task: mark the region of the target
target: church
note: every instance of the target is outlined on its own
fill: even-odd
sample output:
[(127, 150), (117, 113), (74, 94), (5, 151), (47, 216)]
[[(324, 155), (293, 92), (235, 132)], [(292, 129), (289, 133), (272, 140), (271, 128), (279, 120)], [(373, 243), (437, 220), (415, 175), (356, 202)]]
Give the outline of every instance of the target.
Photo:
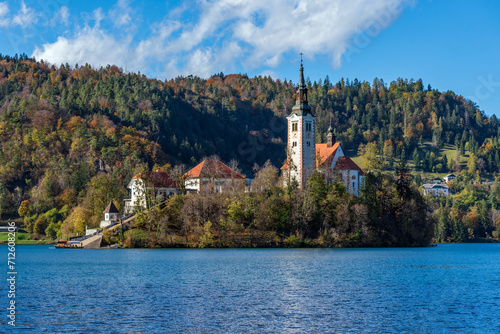
[(308, 92), (304, 77), (302, 59), (301, 60), (299, 83), (297, 92), (296, 101), (291, 113), (287, 118), (288, 127), (287, 138), (287, 160), (281, 169), (284, 177), (284, 182), (285, 186), (290, 182), (296, 182), (299, 188), (304, 188), (308, 179), (316, 168), (323, 175), (327, 182), (334, 180), (340, 180), (346, 188), (347, 192), (355, 196), (359, 196), (359, 192), (363, 182), (364, 172), (350, 158), (345, 155), (341, 145), (336, 139), (331, 126), (328, 130), (327, 139), (327, 143), (315, 144), (315, 118), (308, 103), (307, 92)]

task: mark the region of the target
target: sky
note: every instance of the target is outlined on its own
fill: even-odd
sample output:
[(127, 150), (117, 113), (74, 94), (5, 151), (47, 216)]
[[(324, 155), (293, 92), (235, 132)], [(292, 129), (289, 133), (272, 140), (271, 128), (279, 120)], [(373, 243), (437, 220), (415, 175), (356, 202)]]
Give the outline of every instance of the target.
[(207, 78), (216, 73), (245, 73), (252, 77), (258, 75), (268, 75), (276, 79), (298, 81), (300, 53), (303, 53), (305, 75), (314, 81), (328, 77), (335, 84), (341, 77), (371, 82), (376, 78), (383, 79), (386, 84), (399, 78), (422, 79), (424, 84), (443, 91), (451, 90), (475, 102), (486, 115), (500, 115), (500, 0), (308, 0), (178, 0), (174, 1), (130, 0), (73, 1), (65, 0), (0, 0), (0, 54), (11, 55), (23, 53), (56, 65), (67, 63), (71, 65), (88, 63), (95, 67), (115, 64), (127, 72), (139, 72), (153, 78), (163, 80), (192, 74)]

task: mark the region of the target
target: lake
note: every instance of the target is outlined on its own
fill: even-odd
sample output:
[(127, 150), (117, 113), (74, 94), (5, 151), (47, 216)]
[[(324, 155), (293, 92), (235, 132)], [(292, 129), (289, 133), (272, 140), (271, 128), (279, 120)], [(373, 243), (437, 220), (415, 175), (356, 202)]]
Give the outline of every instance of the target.
[[(173, 249), (151, 250), (142, 249), (90, 250), (52, 249), (48, 246), (17, 245), (17, 328), (6, 328), (5, 317), (1, 327), (7, 332), (92, 333), (406, 333), (498, 333), (500, 325), (500, 244), (444, 244), (437, 247), (397, 249)], [(7, 282), (0, 298), (3, 310), (7, 307)], [(7, 246), (1, 245), (4, 260), (4, 277), (7, 277)]]

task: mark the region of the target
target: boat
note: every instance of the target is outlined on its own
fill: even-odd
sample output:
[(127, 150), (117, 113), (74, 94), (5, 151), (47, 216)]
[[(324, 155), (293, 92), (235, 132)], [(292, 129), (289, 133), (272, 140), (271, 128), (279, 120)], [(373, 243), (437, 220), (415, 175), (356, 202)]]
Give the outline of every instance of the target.
[(79, 241), (73, 241), (59, 240), (55, 246), (55, 248), (82, 248), (81, 242)]

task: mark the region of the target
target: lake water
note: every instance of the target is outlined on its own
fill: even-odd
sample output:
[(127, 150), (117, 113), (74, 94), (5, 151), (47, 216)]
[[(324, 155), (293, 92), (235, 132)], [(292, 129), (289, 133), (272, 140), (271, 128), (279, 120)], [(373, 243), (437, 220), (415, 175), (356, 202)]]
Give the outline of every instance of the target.
[[(4, 315), (0, 332), (55, 333), (298, 333), (499, 333), (500, 326), (500, 244), (447, 244), (426, 248), (394, 249), (234, 249), (212, 250), (146, 250), (142, 249), (92, 250), (51, 249), (47, 246), (17, 246), (17, 327), (7, 328)], [(7, 307), (6, 282), (1, 297), (1, 310)], [(7, 246), (0, 246), (6, 276)]]

